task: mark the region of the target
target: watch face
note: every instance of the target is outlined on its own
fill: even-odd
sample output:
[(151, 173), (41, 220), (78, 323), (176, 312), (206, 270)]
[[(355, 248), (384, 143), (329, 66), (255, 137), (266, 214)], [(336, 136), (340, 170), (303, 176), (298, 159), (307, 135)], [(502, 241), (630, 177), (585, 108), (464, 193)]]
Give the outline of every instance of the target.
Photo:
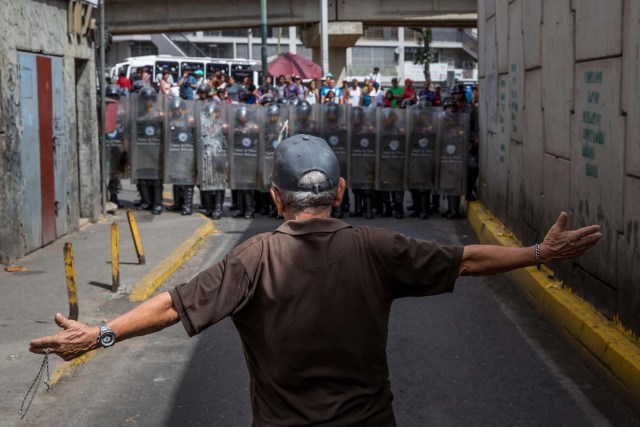
[(103, 347), (109, 347), (115, 344), (115, 338), (116, 338), (114, 333), (110, 331), (106, 331), (108, 332), (103, 332), (100, 336), (100, 345)]

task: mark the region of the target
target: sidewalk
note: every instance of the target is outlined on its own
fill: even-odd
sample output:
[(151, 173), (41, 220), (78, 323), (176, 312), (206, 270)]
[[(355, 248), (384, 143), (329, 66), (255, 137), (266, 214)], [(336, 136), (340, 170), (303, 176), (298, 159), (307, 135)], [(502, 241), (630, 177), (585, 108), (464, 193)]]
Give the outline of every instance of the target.
[[(119, 210), (116, 215), (108, 215), (103, 219), (36, 251), (14, 264), (26, 267), (26, 271), (10, 273), (0, 267), (0, 374), (4, 391), (0, 397), (0, 419), (11, 419), (17, 416), (18, 409), (44, 358), (27, 352), (30, 339), (56, 333), (58, 328), (52, 319), (57, 311), (67, 316), (69, 311), (63, 254), (63, 245), (68, 242), (72, 243), (76, 271), (79, 313), (79, 322), (96, 325), (109, 316), (113, 307), (131, 304), (128, 297), (135, 287), (138, 300), (145, 299), (207, 239), (215, 230), (211, 221), (199, 214), (185, 217), (174, 213), (153, 216), (148, 212), (134, 211), (146, 258), (146, 265), (139, 265), (128, 224), (125, 210)], [(119, 224), (120, 260), (120, 288), (116, 294), (111, 293), (111, 225), (114, 221)], [(57, 357), (49, 357), (52, 382), (72, 371), (76, 364), (68, 363)], [(123, 191), (123, 198), (131, 198), (134, 194), (130, 191)]]

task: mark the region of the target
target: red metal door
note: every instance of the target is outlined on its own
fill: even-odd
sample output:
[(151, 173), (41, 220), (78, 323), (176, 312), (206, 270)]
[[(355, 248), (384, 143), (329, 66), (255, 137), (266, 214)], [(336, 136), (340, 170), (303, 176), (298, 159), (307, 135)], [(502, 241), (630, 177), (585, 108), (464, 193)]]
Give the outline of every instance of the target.
[(39, 124), (40, 160), (42, 214), (42, 245), (45, 245), (56, 239), (55, 189), (54, 166), (54, 155), (52, 99), (52, 75), (51, 58), (39, 56), (36, 58), (37, 70), (38, 106)]

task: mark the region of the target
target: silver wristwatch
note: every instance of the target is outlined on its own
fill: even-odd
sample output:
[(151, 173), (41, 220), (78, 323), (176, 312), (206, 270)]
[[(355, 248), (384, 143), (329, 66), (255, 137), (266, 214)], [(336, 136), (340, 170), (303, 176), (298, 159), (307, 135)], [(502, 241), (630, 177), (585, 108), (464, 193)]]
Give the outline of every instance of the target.
[(97, 341), (98, 345), (105, 348), (109, 347), (114, 345), (116, 340), (116, 335), (112, 330), (106, 323), (98, 324), (100, 332)]

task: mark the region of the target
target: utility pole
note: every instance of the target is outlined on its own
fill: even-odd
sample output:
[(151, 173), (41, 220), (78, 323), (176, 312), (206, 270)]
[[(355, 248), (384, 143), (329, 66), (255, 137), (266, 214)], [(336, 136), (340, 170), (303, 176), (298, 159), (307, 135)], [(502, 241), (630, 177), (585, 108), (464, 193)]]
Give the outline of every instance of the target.
[(107, 198), (106, 194), (107, 176), (106, 165), (107, 167), (106, 156), (106, 135), (105, 128), (106, 114), (105, 110), (106, 106), (105, 97), (106, 97), (105, 60), (105, 46), (106, 40), (105, 17), (105, 0), (101, 0), (100, 5), (100, 40), (99, 51), (100, 71), (99, 75), (100, 97), (100, 148), (101, 180), (102, 208), (103, 214), (106, 213), (106, 208)]
[(264, 83), (265, 78), (267, 75), (267, 12), (267, 0), (261, 0), (261, 50), (262, 72), (262, 83)]
[(322, 65), (323, 75), (326, 75), (329, 71), (329, 53), (328, 30), (328, 0), (321, 0), (321, 49)]

